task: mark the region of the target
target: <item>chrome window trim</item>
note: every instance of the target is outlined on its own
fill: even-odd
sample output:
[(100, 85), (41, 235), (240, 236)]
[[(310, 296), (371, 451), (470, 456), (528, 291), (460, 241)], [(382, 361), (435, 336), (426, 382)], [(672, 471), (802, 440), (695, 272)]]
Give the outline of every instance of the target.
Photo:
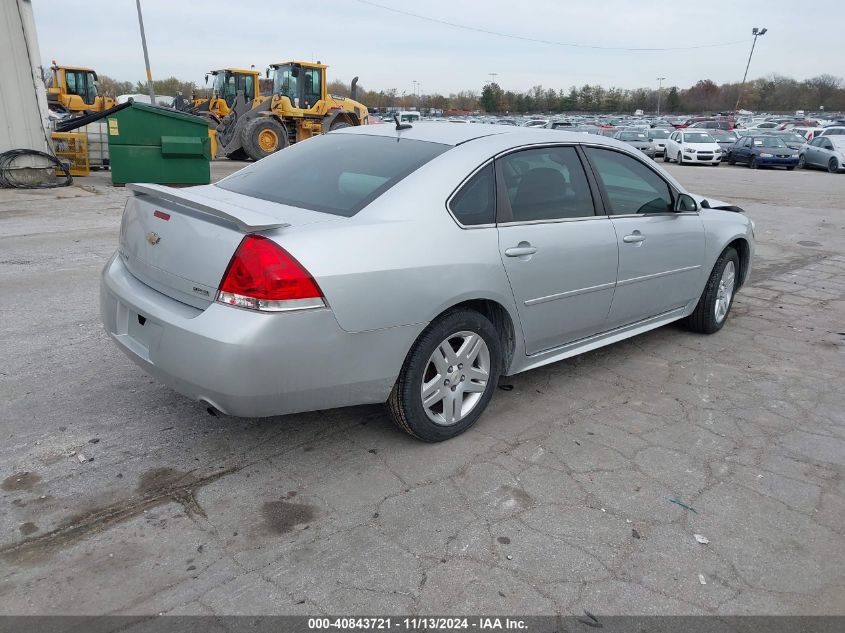
[(607, 219), (611, 216), (603, 215), (600, 216), (594, 215), (592, 216), (588, 216), (573, 218), (563, 218), (543, 220), (519, 221), (500, 223), (496, 225), (500, 227), (522, 226), (526, 225), (547, 224), (577, 222)]

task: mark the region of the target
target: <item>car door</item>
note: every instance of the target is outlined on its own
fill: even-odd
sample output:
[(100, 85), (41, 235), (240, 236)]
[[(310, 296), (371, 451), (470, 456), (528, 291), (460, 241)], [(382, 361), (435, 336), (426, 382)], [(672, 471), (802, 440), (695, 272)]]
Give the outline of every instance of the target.
[(665, 179), (646, 163), (626, 153), (610, 148), (586, 147), (585, 151), (601, 191), (605, 208), (609, 214), (618, 238), (619, 262), (617, 282), (607, 323), (608, 328), (618, 327), (679, 308), (696, 298), (700, 291), (705, 242), (703, 223), (697, 211), (674, 212), (677, 193)]
[(595, 184), (587, 174), (580, 151), (572, 144), (520, 149), (496, 159), (496, 183), (498, 207), (497, 225), (501, 258), (509, 280), (521, 322), (527, 354), (538, 353), (604, 330), (615, 286), (618, 260), (617, 240), (612, 223), (603, 213), (596, 213), (596, 203), (601, 204)]
[(678, 132), (672, 132), (666, 140), (665, 152), (667, 156), (671, 157), (676, 155), (677, 151), (675, 140)]
[(833, 155), (834, 146), (828, 137), (822, 137), (818, 146), (816, 149), (817, 161), (818, 165), (826, 168), (830, 159)]
[(817, 166), (820, 164), (820, 154), (819, 147), (825, 137), (817, 137), (808, 145), (804, 153), (805, 161), (806, 164)]

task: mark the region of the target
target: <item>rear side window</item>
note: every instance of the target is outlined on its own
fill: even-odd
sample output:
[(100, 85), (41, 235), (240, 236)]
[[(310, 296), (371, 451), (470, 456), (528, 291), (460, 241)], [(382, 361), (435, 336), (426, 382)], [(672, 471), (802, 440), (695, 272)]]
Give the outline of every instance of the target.
[(574, 218), (593, 216), (595, 212), (588, 182), (582, 165), (574, 147), (550, 147), (525, 150), (509, 154), (500, 159), (503, 184), (506, 188), (512, 216), (509, 221), (520, 222)]
[(346, 217), (354, 215), (401, 180), (450, 148), (449, 145), (416, 140), (358, 134), (342, 134), (332, 133), (297, 143), (241, 170), (219, 182), (217, 186), (230, 191), (265, 200)]
[(495, 223), (495, 181), (493, 164), (491, 163), (480, 170), (461, 187), (451, 200), (449, 206), (456, 219), (463, 225), (468, 226), (491, 224)]

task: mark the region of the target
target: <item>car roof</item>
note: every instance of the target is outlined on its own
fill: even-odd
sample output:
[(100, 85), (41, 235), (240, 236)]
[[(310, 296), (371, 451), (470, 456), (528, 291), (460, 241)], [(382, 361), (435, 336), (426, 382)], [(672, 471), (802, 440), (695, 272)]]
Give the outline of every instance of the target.
[[(537, 128), (491, 124), (445, 125), (441, 123), (423, 121), (413, 124), (408, 128), (400, 131), (391, 123), (343, 128), (331, 133), (356, 134), (375, 136), (397, 137), (456, 146), (476, 139), (493, 136), (507, 136), (515, 145), (546, 142), (563, 143), (584, 143), (584, 133)], [(607, 145), (616, 146), (616, 142), (611, 140)]]

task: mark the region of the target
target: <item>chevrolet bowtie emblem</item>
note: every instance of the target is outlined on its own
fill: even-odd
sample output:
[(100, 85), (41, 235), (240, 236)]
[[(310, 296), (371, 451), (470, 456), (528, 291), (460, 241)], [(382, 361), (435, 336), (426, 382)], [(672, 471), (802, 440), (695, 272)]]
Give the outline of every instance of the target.
[(161, 238), (160, 237), (157, 233), (153, 232), (149, 232), (146, 236), (146, 240), (152, 245), (156, 245), (160, 242)]

